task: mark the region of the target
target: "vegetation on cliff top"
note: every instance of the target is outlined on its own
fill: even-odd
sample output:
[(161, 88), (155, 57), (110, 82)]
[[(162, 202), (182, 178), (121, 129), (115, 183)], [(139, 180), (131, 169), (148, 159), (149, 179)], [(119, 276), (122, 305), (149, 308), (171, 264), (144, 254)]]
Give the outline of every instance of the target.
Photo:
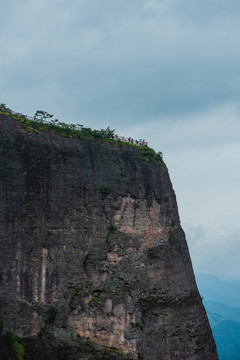
[(4, 114), (20, 122), (24, 127), (27, 132), (32, 133), (37, 133), (41, 130), (49, 131), (60, 135), (65, 137), (77, 139), (81, 138), (85, 138), (93, 140), (99, 140), (116, 145), (119, 145), (136, 148), (140, 153), (140, 160), (145, 163), (150, 162), (155, 160), (159, 164), (163, 165), (162, 156), (161, 152), (156, 153), (154, 150), (146, 145), (141, 146), (133, 144), (130, 142), (124, 142), (120, 139), (116, 139), (115, 134), (115, 130), (111, 130), (108, 126), (106, 129), (97, 130), (85, 127), (80, 124), (68, 124), (61, 122), (57, 119), (53, 119), (53, 115), (52, 115), (45, 111), (37, 110), (33, 118), (13, 111), (7, 107), (3, 102), (0, 106), (0, 114)]

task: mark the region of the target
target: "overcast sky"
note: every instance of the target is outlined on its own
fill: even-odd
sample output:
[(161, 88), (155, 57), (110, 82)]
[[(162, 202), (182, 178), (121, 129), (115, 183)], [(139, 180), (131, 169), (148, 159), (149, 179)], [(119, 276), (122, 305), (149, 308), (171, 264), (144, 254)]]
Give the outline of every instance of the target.
[(0, 101), (16, 111), (31, 115), (37, 110), (46, 110), (62, 121), (82, 124), (87, 127), (102, 128), (109, 126), (121, 135), (137, 138), (145, 138), (154, 149), (163, 153), (177, 197), (181, 221), (186, 234), (195, 271), (229, 279), (240, 279), (240, 226), (239, 215), (240, 193), (240, 30), (240, 0), (48, 0), (0, 0), (1, 10), (0, 35)]

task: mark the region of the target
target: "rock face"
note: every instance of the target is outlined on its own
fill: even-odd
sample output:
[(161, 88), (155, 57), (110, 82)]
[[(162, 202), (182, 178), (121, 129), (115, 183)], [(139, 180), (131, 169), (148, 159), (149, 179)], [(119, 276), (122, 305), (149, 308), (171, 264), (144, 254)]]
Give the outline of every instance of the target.
[(20, 123), (8, 116), (0, 115), (0, 315), (6, 328), (22, 338), (39, 334), (42, 328), (50, 326), (55, 329), (68, 328), (83, 337), (108, 348), (113, 347), (134, 359), (169, 360), (213, 360), (218, 359), (215, 345), (202, 302), (197, 289), (185, 237), (179, 219), (176, 201), (166, 166), (155, 161), (146, 161), (138, 150), (129, 146), (108, 144), (103, 142), (86, 139), (69, 139), (43, 130), (31, 133), (25, 130)]

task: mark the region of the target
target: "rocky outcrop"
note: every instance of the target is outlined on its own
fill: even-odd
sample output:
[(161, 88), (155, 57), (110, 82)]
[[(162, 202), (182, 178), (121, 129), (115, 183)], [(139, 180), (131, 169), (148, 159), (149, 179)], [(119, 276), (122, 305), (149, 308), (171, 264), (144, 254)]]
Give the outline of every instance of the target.
[(37, 335), (50, 327), (55, 329), (66, 328), (104, 347), (114, 348), (134, 359), (169, 360), (175, 359), (207, 360), (218, 359), (214, 342), (203, 305), (197, 289), (185, 237), (180, 224), (175, 196), (165, 164), (161, 161), (147, 159), (137, 148), (119, 143), (111, 144), (84, 138), (78, 139), (65, 138), (45, 130), (28, 131), (17, 121), (6, 115), (0, 115), (0, 239), (1, 243), (0, 262), (0, 315), (6, 328), (22, 338)]

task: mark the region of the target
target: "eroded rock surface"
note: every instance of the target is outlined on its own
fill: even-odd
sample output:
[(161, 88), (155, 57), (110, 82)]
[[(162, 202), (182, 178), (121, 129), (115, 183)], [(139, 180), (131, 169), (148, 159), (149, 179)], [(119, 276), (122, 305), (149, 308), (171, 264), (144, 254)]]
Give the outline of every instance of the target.
[(68, 328), (102, 346), (115, 348), (132, 358), (147, 360), (170, 360), (174, 359), (189, 360), (218, 360), (215, 345), (203, 305), (197, 289), (185, 237), (180, 224), (175, 196), (165, 164), (152, 161), (146, 163), (138, 150), (129, 146), (107, 144), (103, 142), (84, 139), (69, 139), (44, 131), (29, 133), (16, 120), (0, 114), (0, 239), (1, 243), (0, 262), (0, 315), (6, 327), (21, 338), (37, 335), (50, 324), (56, 328)]

